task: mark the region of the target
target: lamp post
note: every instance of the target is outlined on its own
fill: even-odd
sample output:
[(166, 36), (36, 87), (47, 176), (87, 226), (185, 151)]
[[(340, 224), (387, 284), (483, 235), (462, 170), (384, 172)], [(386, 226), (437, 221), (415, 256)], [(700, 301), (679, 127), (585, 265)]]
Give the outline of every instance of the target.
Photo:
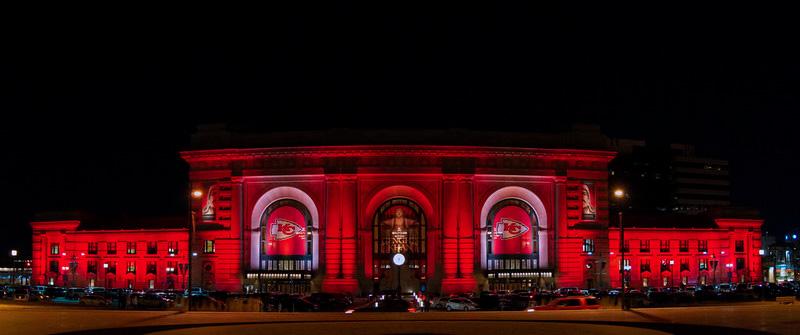
[(12, 284), (16, 283), (17, 274), (17, 270), (16, 259), (18, 254), (17, 250), (13, 249), (11, 250), (12, 264)]
[(199, 190), (195, 190), (191, 192), (191, 197), (189, 197), (188, 209), (189, 227), (188, 254), (187, 252), (188, 258), (187, 267), (186, 271), (188, 271), (187, 281), (187, 285), (189, 304), (189, 310), (191, 310), (192, 279), (192, 259), (195, 255), (194, 250), (194, 243), (195, 221), (194, 212), (192, 204), (192, 199), (198, 199), (203, 196), (203, 192)]
[(626, 285), (626, 275), (624, 239), (624, 228), (622, 220), (623, 214), (622, 206), (625, 195), (626, 195), (623, 189), (617, 189), (613, 192), (614, 196), (617, 200), (619, 208), (618, 213), (620, 233), (620, 253), (621, 261), (620, 266), (621, 282), (622, 286), (620, 294), (622, 300), (621, 309), (625, 310), (629, 309), (626, 303), (625, 295)]

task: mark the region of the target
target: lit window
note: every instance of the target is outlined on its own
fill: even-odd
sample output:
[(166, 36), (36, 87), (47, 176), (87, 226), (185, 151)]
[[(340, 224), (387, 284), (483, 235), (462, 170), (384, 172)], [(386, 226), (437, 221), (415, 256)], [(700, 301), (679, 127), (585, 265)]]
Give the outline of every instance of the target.
[(207, 254), (211, 254), (215, 253), (215, 241), (213, 240), (205, 240), (204, 245), (204, 253)]
[(59, 255), (59, 244), (57, 243), (52, 243), (51, 246), (51, 255)]
[(127, 254), (136, 254), (136, 242), (128, 242), (127, 245)]
[(594, 251), (594, 243), (592, 239), (584, 239), (583, 242), (583, 252), (586, 253), (593, 253)]

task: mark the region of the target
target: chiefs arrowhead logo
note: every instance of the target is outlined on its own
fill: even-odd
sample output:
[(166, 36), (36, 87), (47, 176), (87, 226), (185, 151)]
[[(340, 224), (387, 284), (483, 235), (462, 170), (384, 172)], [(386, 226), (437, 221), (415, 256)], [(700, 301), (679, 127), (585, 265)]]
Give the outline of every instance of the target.
[(497, 236), (504, 240), (516, 238), (520, 236), (529, 231), (529, 228), (524, 224), (518, 221), (506, 218), (502, 218), (499, 222), (496, 223), (496, 230)]
[(305, 237), (304, 233), (305, 229), (299, 225), (291, 221), (283, 219), (278, 218), (274, 224), (272, 224), (270, 229), (272, 237), (277, 241), (289, 239), (296, 236)]

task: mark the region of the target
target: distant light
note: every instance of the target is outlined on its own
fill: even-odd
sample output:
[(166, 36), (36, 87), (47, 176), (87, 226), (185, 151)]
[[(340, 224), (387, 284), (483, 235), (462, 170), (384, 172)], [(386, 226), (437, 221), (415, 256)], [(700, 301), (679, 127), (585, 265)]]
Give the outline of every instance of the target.
[(85, 253), (81, 252), (81, 256), (85, 256)]
[(618, 198), (622, 198), (624, 195), (625, 194), (623, 190), (621, 189), (616, 189), (614, 192), (614, 196)]
[(11, 256), (17, 256), (18, 253), (17, 250), (11, 250)]
[(765, 253), (766, 252), (762, 249), (759, 250), (759, 255), (763, 256)]
[(704, 251), (703, 253), (704, 255), (707, 254), (707, 251)]
[(197, 256), (198, 255), (197, 252), (193, 252), (192, 255), (193, 256)]
[(670, 260), (669, 263), (670, 265), (674, 265), (674, 260)]
[(612, 255), (616, 254), (612, 251), (608, 254)]
[(66, 256), (66, 253), (64, 252), (63, 251), (62, 256)]
[(797, 234), (793, 234), (792, 237), (793, 239), (797, 239)]
[(108, 268), (108, 263), (104, 263), (103, 268)]
[(202, 196), (203, 192), (199, 190), (195, 190), (190, 194), (195, 198), (200, 198)]
[(589, 255), (590, 255), (594, 254), (591, 252), (586, 253)]
[(721, 255), (722, 253), (724, 256), (725, 252), (726, 251), (721, 251)]

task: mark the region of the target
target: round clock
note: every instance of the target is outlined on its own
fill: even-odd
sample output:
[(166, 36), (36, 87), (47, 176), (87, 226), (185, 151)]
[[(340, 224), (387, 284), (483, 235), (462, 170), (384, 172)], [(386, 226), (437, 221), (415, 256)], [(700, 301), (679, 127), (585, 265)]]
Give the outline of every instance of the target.
[(394, 264), (398, 266), (400, 266), (404, 264), (405, 262), (405, 257), (403, 254), (399, 253), (398, 253), (394, 255), (392, 259)]

